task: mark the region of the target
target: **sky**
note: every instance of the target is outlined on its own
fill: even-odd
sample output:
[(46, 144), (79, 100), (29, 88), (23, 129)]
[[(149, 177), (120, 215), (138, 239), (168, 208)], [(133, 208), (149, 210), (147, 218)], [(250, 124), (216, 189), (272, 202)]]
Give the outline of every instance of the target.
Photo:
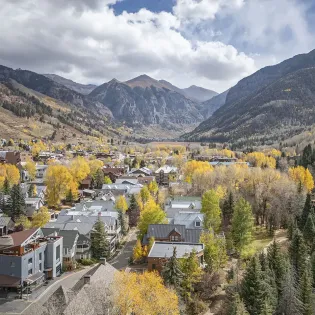
[(236, 84), (239, 80), (253, 73), (264, 66), (275, 64), (300, 53), (306, 53), (315, 48), (315, 0), (309, 0), (0, 0), (0, 64), (10, 67), (26, 69), (41, 73), (54, 73), (81, 83), (101, 84), (115, 78), (121, 81), (125, 81), (142, 74), (146, 74), (156, 79), (164, 79), (182, 88), (195, 85), (221, 92)]

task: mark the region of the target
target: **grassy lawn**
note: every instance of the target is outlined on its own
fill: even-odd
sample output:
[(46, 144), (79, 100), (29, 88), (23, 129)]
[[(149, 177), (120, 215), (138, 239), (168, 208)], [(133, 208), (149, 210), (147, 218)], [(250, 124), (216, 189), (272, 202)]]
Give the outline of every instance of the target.
[(267, 230), (263, 227), (256, 227), (254, 231), (253, 236), (254, 239), (252, 243), (252, 247), (254, 248), (256, 252), (258, 252), (262, 250), (273, 240), (273, 236), (271, 236), (269, 235)]

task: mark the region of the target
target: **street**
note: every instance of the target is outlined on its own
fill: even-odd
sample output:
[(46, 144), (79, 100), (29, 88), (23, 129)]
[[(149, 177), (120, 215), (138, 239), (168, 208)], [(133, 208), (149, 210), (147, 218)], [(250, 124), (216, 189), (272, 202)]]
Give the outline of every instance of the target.
[(127, 239), (127, 241), (122, 251), (112, 260), (108, 262), (114, 267), (119, 270), (124, 270), (128, 265), (129, 258), (131, 257), (133, 252), (133, 248), (136, 244), (137, 238), (136, 230), (135, 229), (128, 232), (130, 233)]

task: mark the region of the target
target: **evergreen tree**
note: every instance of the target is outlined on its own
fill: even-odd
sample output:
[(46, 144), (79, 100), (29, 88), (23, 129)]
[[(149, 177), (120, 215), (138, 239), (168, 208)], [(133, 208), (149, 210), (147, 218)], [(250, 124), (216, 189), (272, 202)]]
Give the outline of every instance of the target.
[(304, 240), (303, 236), (299, 229), (296, 229), (293, 235), (289, 250), (292, 264), (294, 273), (296, 274), (298, 280), (301, 278), (305, 270), (307, 258), (307, 247)]
[(14, 185), (11, 190), (10, 195), (7, 202), (6, 209), (8, 213), (13, 219), (14, 220), (18, 218), (23, 214), (24, 214), (25, 206), (25, 201), (22, 190), (21, 189), (19, 185)]
[(313, 253), (310, 258), (311, 272), (313, 273), (311, 274), (312, 278), (313, 287), (315, 287), (315, 253)]
[(142, 168), (146, 166), (145, 161), (143, 160), (141, 160), (140, 164), (140, 168)]
[(298, 225), (301, 231), (304, 227), (306, 223), (308, 217), (311, 211), (312, 207), (311, 198), (311, 194), (309, 193), (306, 198), (303, 210), (301, 216), (298, 221)]
[(304, 311), (303, 304), (299, 297), (294, 272), (292, 267), (288, 268), (283, 280), (281, 291), (282, 292), (279, 301), (278, 310), (278, 314), (293, 315), (303, 315)]
[(311, 145), (309, 144), (304, 148), (301, 159), (300, 164), (301, 165), (306, 168), (313, 163), (313, 151)]
[(267, 299), (263, 304), (259, 313), (259, 315), (273, 315), (274, 313), (274, 309), (269, 303)]
[(10, 193), (10, 186), (8, 178), (6, 177), (4, 181), (3, 188), (2, 190), (5, 195), (9, 195)]
[(314, 217), (313, 210), (311, 210), (306, 221), (303, 231), (303, 235), (306, 243), (310, 249), (312, 249), (314, 245), (315, 237), (315, 230)]
[(130, 227), (134, 227), (137, 226), (140, 216), (140, 210), (138, 204), (134, 195), (131, 195), (130, 201), (130, 205), (128, 211), (129, 221), (129, 225)]
[(119, 208), (118, 213), (118, 220), (121, 227), (121, 233), (124, 235), (128, 234), (127, 233), (126, 224), (126, 220), (125, 213), (121, 210)]
[(36, 189), (36, 185), (32, 183), (33, 184), (30, 184), (28, 191), (28, 197), (30, 198), (34, 198), (36, 195), (37, 194)]
[(108, 257), (109, 255), (109, 243), (107, 239), (107, 233), (105, 230), (105, 225), (103, 221), (99, 218), (96, 222), (93, 227), (93, 231), (91, 237), (91, 247), (92, 257), (96, 259), (99, 259), (103, 257)]
[(241, 296), (244, 301), (246, 308), (250, 314), (259, 314), (261, 307), (264, 302), (264, 290), (263, 275), (261, 269), (259, 258), (255, 255), (250, 262), (245, 272), (243, 280), (241, 286)]
[(103, 172), (102, 169), (98, 169), (93, 179), (93, 186), (98, 189), (101, 189), (103, 184), (105, 183), (104, 181), (104, 177), (105, 177)]
[(69, 190), (66, 196), (66, 201), (70, 203), (73, 202), (73, 198), (74, 200), (73, 196), (72, 189), (69, 189)]
[(162, 276), (166, 285), (172, 286), (176, 289), (179, 288), (183, 278), (183, 276), (182, 272), (180, 268), (180, 264), (177, 258), (176, 246), (173, 249), (173, 254), (171, 258), (167, 261), (162, 270)]
[(279, 244), (274, 240), (272, 244), (268, 247), (267, 252), (267, 258), (270, 269), (272, 270), (275, 276), (275, 279), (279, 294), (281, 291), (282, 284), (286, 270), (286, 261), (284, 256), (281, 252)]
[(228, 314), (231, 315), (249, 315), (249, 314), (246, 309), (244, 302), (241, 299), (238, 293), (234, 295), (233, 301)]
[(303, 315), (313, 315), (312, 304), (312, 286), (313, 282), (311, 265), (312, 264), (308, 263), (300, 281), (300, 299), (303, 304), (304, 308), (304, 310)]
[(235, 205), (234, 196), (232, 191), (230, 191), (227, 198), (224, 201), (222, 207), (222, 211), (224, 226), (226, 226), (230, 225), (234, 210)]

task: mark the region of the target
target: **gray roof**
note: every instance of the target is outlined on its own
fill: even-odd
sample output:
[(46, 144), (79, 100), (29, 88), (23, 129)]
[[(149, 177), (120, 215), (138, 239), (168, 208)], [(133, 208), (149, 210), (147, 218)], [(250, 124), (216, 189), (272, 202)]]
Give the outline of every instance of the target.
[(178, 213), (191, 213), (195, 212), (196, 213), (200, 213), (200, 210), (198, 209), (184, 208), (182, 209), (166, 207), (165, 209), (166, 215), (166, 217), (170, 219), (170, 218), (174, 218)]
[(202, 229), (199, 228), (189, 229), (186, 228), (185, 225), (171, 224), (151, 224), (148, 228), (147, 235), (147, 239), (151, 238), (149, 237), (153, 237), (156, 239), (164, 239), (168, 238), (169, 234), (174, 230), (179, 233), (185, 242), (190, 242), (197, 243), (199, 242)]
[(204, 248), (204, 245), (200, 243), (189, 243), (187, 242), (183, 243), (161, 242), (154, 242), (154, 243), (149, 253), (148, 257), (153, 258), (168, 258), (172, 257), (174, 247), (176, 247), (177, 254), (177, 258), (183, 258), (189, 256), (190, 253), (194, 250), (198, 253), (202, 252)]
[(4, 216), (0, 216), (0, 226), (8, 226), (9, 224), (12, 225), (10, 224), (14, 225), (10, 217)]
[(50, 236), (56, 233), (58, 234), (60, 230), (60, 228), (50, 228), (46, 227), (48, 228), (41, 228), (41, 230), (44, 236), (47, 237), (45, 236)]
[(66, 248), (73, 248), (78, 237), (78, 231), (72, 230), (60, 230), (59, 235), (63, 237), (63, 247)]
[(175, 215), (172, 221), (172, 224), (178, 224), (185, 225), (186, 228), (197, 228), (195, 222), (199, 222), (201, 223), (199, 228), (200, 228), (201, 230), (202, 226), (204, 215), (200, 213), (196, 212), (180, 212), (176, 214)]

